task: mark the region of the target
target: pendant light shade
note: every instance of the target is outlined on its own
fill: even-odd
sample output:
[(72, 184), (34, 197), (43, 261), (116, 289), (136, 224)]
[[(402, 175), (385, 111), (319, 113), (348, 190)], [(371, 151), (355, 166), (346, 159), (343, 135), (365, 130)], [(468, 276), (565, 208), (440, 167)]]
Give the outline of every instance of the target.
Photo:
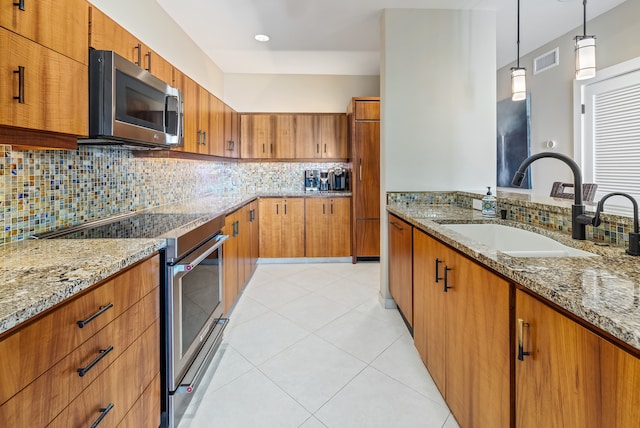
[(582, 80), (595, 77), (596, 73), (596, 45), (594, 36), (588, 36), (586, 33), (586, 6), (587, 0), (583, 0), (583, 35), (575, 36), (576, 80)]
[(511, 79), (512, 101), (520, 101), (526, 99), (526, 68), (520, 67), (519, 62), (520, 57), (519, 53), (520, 37), (520, 0), (518, 0), (517, 3), (517, 63), (516, 67), (511, 68)]

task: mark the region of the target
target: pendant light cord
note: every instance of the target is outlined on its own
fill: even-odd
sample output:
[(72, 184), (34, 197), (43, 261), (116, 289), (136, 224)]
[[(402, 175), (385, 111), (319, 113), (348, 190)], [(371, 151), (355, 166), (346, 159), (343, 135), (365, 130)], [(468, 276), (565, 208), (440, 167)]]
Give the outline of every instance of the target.
[[(520, 41), (520, 0), (518, 0), (517, 5), (517, 68), (521, 68), (519, 66), (520, 53), (519, 55)], [(586, 3), (586, 0), (583, 1)]]
[(587, 0), (583, 0), (583, 36), (585, 37), (587, 36), (586, 29), (586, 24), (587, 20), (586, 15), (586, 10)]

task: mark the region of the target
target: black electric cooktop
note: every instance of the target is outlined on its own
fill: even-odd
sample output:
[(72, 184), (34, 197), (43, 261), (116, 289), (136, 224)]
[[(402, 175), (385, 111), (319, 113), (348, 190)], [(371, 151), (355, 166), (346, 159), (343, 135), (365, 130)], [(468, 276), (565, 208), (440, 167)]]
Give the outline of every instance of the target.
[(202, 214), (167, 214), (141, 213), (109, 220), (110, 219), (87, 223), (87, 224), (36, 236), (40, 238), (84, 239), (121, 238), (155, 238), (162, 237), (169, 232), (182, 226), (194, 220), (202, 217)]

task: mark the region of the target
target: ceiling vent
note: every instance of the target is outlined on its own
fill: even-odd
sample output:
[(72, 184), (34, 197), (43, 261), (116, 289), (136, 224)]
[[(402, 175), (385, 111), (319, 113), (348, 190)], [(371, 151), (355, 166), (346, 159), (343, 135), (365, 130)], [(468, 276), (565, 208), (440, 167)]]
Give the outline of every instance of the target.
[(559, 64), (559, 49), (557, 46), (555, 49), (542, 55), (535, 58), (533, 62), (534, 67), (534, 75), (544, 71), (554, 67)]

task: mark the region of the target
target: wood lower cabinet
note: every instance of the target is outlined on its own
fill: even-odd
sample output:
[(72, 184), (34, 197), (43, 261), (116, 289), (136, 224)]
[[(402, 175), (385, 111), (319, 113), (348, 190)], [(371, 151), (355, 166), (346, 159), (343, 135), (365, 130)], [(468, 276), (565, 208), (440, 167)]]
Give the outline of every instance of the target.
[(248, 280), (256, 269), (259, 256), (259, 226), (258, 201), (256, 200), (249, 204), (249, 217), (250, 239), (250, 244), (249, 261), (246, 265), (247, 272), (246, 276)]
[(413, 280), (412, 276), (413, 268), (413, 230), (412, 226), (396, 216), (389, 215), (388, 222), (388, 261), (389, 283), (389, 291), (408, 323), (413, 326)]
[(638, 389), (640, 382), (640, 360), (621, 349), (523, 291), (516, 290), (516, 347), (515, 351), (516, 395), (516, 427), (562, 426), (589, 427), (637, 427), (640, 416), (640, 393)]
[(8, 30), (0, 27), (0, 68), (1, 72), (0, 85), (0, 125), (85, 137), (88, 133), (88, 68), (85, 62), (80, 62), (63, 55)]
[(420, 231), (414, 229), (414, 338), (416, 346), (457, 421), (462, 427), (479, 426), (496, 427), (509, 426), (511, 418), (510, 405), (510, 302), (511, 285), (483, 267), (452, 250)]
[(349, 127), (349, 139), (351, 154), (351, 167), (352, 173), (351, 184), (353, 196), (353, 258), (354, 264), (359, 257), (380, 257), (379, 236), (380, 207), (380, 101), (378, 97), (368, 97), (366, 98), (353, 98), (347, 108), (347, 115)]
[[(96, 409), (107, 408), (110, 403), (117, 403), (104, 426), (116, 426), (160, 373), (159, 289), (160, 261), (156, 255), (51, 310), (47, 314), (30, 321), (2, 335), (0, 339), (0, 403), (0, 426), (22, 427), (45, 426), (88, 426), (100, 416)], [(159, 409), (160, 397), (159, 388), (156, 394), (146, 399), (155, 402), (156, 413), (145, 415), (146, 424), (137, 426), (158, 427), (160, 415)]]
[(348, 257), (351, 253), (351, 244), (350, 240), (351, 230), (351, 207), (349, 198), (305, 198), (305, 257)]
[(239, 240), (237, 234), (239, 219), (239, 213), (237, 211), (226, 216), (225, 220), (225, 224), (222, 230), (223, 234), (229, 237), (223, 245), (223, 295), (224, 313), (228, 314), (238, 295), (239, 271), (238, 250)]
[(260, 198), (259, 203), (260, 240), (259, 240), (260, 258), (285, 258), (304, 257), (305, 251), (304, 239), (305, 227), (305, 203), (304, 198)]

